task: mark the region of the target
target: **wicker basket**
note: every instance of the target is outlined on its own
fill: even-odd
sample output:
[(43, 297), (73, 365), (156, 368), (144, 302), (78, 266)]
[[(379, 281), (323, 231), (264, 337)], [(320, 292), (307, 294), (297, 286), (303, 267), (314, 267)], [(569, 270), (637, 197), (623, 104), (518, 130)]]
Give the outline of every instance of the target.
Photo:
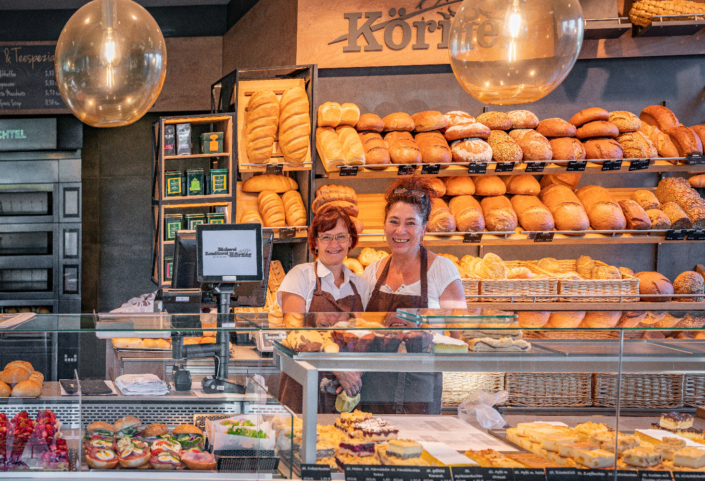
[(601, 331), (603, 330), (583, 329), (578, 328), (568, 331), (548, 330), (540, 331), (540, 336), (545, 339), (613, 339), (614, 331), (607, 330)]
[[(652, 22), (652, 17), (655, 16), (689, 14), (705, 14), (705, 6), (698, 2), (680, 0), (674, 1), (650, 0), (641, 0), (634, 3), (629, 14), (630, 21), (634, 24), (644, 27), (649, 26)], [(687, 17), (685, 18), (674, 18), (665, 20), (691, 20), (695, 17)]]
[(592, 406), (591, 373), (507, 373), (506, 380), (506, 388), (509, 393), (509, 397), (506, 404), (510, 406), (531, 407), (583, 407)]
[[(496, 295), (500, 297), (485, 297), (481, 298), (483, 302), (533, 302), (536, 296), (550, 296), (558, 294), (558, 280), (554, 278), (547, 279), (518, 279), (494, 280), (484, 279), (480, 281), (480, 294), (484, 296), (489, 295)], [(556, 297), (541, 297), (540, 302), (554, 302), (559, 299)], [(522, 296), (520, 297), (506, 297), (508, 296)]]
[(443, 372), (443, 387), (442, 400), (443, 406), (456, 407), (466, 398), (476, 391), (483, 390), (489, 393), (494, 393), (504, 389), (504, 385), (505, 373), (478, 373), (456, 372)]
[[(683, 406), (684, 394), (683, 395), (684, 374), (629, 373), (622, 373), (622, 380), (620, 408), (678, 408)], [(593, 398), (595, 406), (604, 407), (617, 407), (617, 380), (618, 374), (610, 373), (595, 373), (593, 381)]]
[(683, 398), (684, 405), (693, 406), (701, 406), (705, 401), (705, 374), (686, 374), (684, 382), (684, 400)]

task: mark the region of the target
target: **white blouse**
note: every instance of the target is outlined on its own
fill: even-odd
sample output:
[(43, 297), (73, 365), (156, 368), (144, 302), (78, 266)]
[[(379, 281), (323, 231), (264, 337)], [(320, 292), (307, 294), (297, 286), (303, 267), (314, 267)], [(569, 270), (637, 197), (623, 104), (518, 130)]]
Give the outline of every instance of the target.
[(316, 287), (316, 276), (321, 277), (321, 289), (329, 293), (337, 300), (355, 294), (350, 283), (354, 284), (363, 302), (367, 295), (367, 284), (362, 278), (351, 271), (347, 266), (343, 265), (343, 274), (344, 280), (340, 287), (335, 286), (334, 274), (323, 264), (313, 262), (295, 265), (284, 278), (277, 294), (277, 301), (281, 308), (282, 302), (282, 292), (292, 293), (301, 296), (306, 302), (306, 311), (309, 311), (312, 297)]
[[(439, 256), (434, 259), (427, 273), (428, 293), (428, 308), (432, 309), (436, 309), (440, 308), (440, 298), (444, 291), (453, 281), (462, 279), (457, 268), (452, 261), (444, 257)], [(364, 271), (363, 278), (367, 284), (367, 295), (363, 297), (363, 302), (366, 307), (377, 282), (376, 273), (383, 259), (368, 266)], [(401, 285), (395, 293), (387, 284), (380, 287), (380, 291), (387, 293), (401, 295), (417, 296), (421, 295), (421, 284), (420, 280), (408, 285)]]

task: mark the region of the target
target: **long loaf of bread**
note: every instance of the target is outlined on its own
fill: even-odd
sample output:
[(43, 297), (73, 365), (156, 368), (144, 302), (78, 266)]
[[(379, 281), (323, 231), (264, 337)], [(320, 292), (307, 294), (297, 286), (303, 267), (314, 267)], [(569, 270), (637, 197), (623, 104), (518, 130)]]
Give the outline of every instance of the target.
[(589, 220), (586, 211), (572, 190), (567, 186), (558, 184), (554, 184), (541, 190), (540, 197), (541, 202), (551, 211), (557, 230), (564, 231), (577, 231), (588, 230), (590, 226)]
[(379, 133), (375, 132), (360, 132), (359, 135), (361, 141), (365, 152), (365, 164), (380, 164), (385, 165), (390, 163), (390, 157), (387, 146)]
[(550, 211), (536, 196), (530, 195), (514, 195), (511, 199), (511, 203), (518, 217), (519, 222), (523, 229), (530, 231), (549, 231), (554, 229), (555, 225), (553, 217)]
[(248, 223), (258, 223), (264, 226), (264, 222), (258, 210), (253, 209), (249, 209), (244, 212), (241, 215), (239, 223), (243, 224)]
[(485, 197), (481, 200), (480, 204), (482, 208), (487, 230), (492, 231), (499, 231), (506, 232), (515, 230), (517, 226), (517, 215), (513, 208), (511, 203), (505, 195), (497, 196)]
[(304, 161), (309, 151), (309, 141), (311, 130), (309, 107), (309, 101), (306, 91), (300, 87), (294, 87), (283, 92), (280, 102), (279, 127), (279, 146), (284, 158), (285, 162), (300, 163)]
[(592, 228), (596, 230), (623, 230), (626, 226), (626, 220), (620, 206), (606, 188), (595, 185), (589, 185), (581, 188), (575, 193), (586, 210)]
[(316, 147), (320, 158), (327, 170), (331, 171), (345, 164), (345, 155), (343, 146), (337, 134), (333, 128), (329, 127), (320, 127), (316, 129)]
[(429, 218), (428, 227), (428, 232), (451, 232), (455, 231), (456, 225), (454, 217), (445, 201), (440, 198), (432, 198), (432, 206)]
[(330, 185), (325, 185), (316, 190), (315, 197), (312, 207), (313, 212), (316, 212), (323, 204), (334, 201), (345, 201), (357, 205), (357, 199), (355, 191), (350, 187), (341, 185), (329, 184)]
[(343, 146), (346, 165), (361, 165), (365, 164), (365, 154), (363, 146), (358, 133), (354, 128), (348, 125), (341, 125), (336, 128), (336, 132)]
[(292, 178), (284, 175), (264, 174), (256, 175), (246, 180), (242, 184), (242, 192), (257, 193), (267, 190), (277, 193), (283, 193), (290, 190), (296, 190), (298, 186), (297, 182)]
[(271, 158), (273, 151), (273, 145), (279, 122), (279, 102), (274, 92), (267, 90), (260, 90), (253, 93), (249, 100), (246, 110), (246, 149), (249, 163), (267, 163)]
[(482, 209), (480, 205), (474, 197), (470, 195), (460, 195), (451, 199), (449, 206), (455, 219), (458, 231), (463, 232), (478, 232), (485, 230), (485, 222)]
[(258, 207), (263, 220), (265, 227), (286, 227), (286, 219), (284, 205), (282, 200), (279, 195), (271, 191), (262, 191), (258, 197)]
[(286, 192), (282, 195), (282, 199), (285, 210), (285, 216), (287, 225), (291, 227), (300, 226), (306, 226), (307, 222), (306, 208), (300, 193), (295, 190)]

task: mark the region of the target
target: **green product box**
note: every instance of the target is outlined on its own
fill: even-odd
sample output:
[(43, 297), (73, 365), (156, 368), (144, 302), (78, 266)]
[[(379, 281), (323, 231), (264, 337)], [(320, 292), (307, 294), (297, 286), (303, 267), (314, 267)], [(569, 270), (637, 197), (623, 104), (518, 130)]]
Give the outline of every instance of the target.
[(182, 196), (184, 195), (183, 188), (182, 173), (179, 171), (166, 171), (165, 174), (165, 197), (171, 197)]
[(223, 153), (223, 132), (210, 132), (208, 133), (204, 133), (200, 135), (201, 147), (201, 154), (214, 153)]
[(186, 172), (187, 196), (205, 195), (204, 184), (204, 169), (189, 169)]
[(173, 270), (173, 256), (165, 256), (164, 259), (164, 276), (165, 280), (169, 281), (172, 280)]
[(222, 194), (228, 194), (228, 169), (210, 169), (210, 180), (209, 184), (210, 186), (209, 193), (213, 195)]
[(196, 225), (204, 224), (206, 218), (205, 214), (186, 214), (186, 222), (188, 230), (195, 230)]
[(208, 213), (207, 216), (208, 224), (225, 224), (225, 214), (223, 213)]
[(175, 235), (177, 230), (182, 230), (183, 214), (165, 214), (165, 240), (170, 241), (175, 239)]

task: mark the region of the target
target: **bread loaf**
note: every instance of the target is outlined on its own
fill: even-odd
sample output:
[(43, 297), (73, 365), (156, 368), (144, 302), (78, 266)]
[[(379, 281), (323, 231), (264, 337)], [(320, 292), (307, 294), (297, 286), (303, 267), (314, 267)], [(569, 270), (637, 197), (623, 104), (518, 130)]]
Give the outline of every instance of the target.
[(240, 219), (238, 223), (242, 224), (251, 223), (258, 223), (264, 226), (264, 222), (258, 210), (253, 209), (249, 209), (242, 213)]
[(528, 130), (517, 138), (515, 139), (522, 151), (524, 161), (532, 161), (551, 160), (553, 155), (551, 145), (547, 138), (534, 130)]
[(580, 173), (575, 174), (573, 173), (567, 173), (565, 174), (552, 174), (544, 175), (541, 180), (540, 185), (542, 189), (550, 186), (555, 184), (567, 186), (571, 188), (571, 190), (576, 188), (579, 184), (581, 177)]
[(309, 143), (311, 128), (308, 97), (306, 91), (300, 87), (296, 87), (285, 90), (280, 101), (279, 126), (279, 146), (285, 162), (294, 163), (304, 162), (309, 151)]
[(502, 179), (506, 186), (506, 193), (511, 194), (531, 195), (535, 196), (539, 195), (541, 188), (539, 183), (533, 175), (527, 174), (523, 174), (521, 175), (503, 176)]
[(558, 137), (574, 137), (576, 133), (576, 127), (570, 123), (560, 118), (552, 118), (541, 120), (536, 128), (537, 132), (544, 136), (549, 138)]
[(456, 225), (454, 217), (445, 201), (440, 198), (432, 198), (432, 206), (428, 224), (428, 232), (450, 232), (455, 231)]
[(415, 114), (411, 117), (414, 123), (414, 129), (418, 132), (425, 132), (444, 129), (448, 126), (449, 122), (447, 117), (440, 112), (436, 111), (424, 111)]
[(333, 170), (345, 164), (345, 155), (343, 146), (337, 134), (333, 128), (330, 127), (316, 128), (316, 147), (319, 156), (327, 171)]
[(352, 103), (343, 103), (341, 106), (341, 119), (339, 125), (347, 125), (353, 127), (355, 127), (360, 117), (360, 112), (359, 108), (356, 104)]
[(306, 209), (301, 194), (297, 191), (293, 190), (287, 192), (282, 195), (282, 199), (285, 210), (285, 217), (287, 225), (291, 227), (302, 226), (307, 226), (307, 220)]
[(358, 133), (354, 128), (348, 125), (341, 125), (336, 128), (336, 132), (343, 146), (346, 165), (361, 165), (365, 164), (365, 154), (363, 146)]
[(594, 107), (592, 108), (584, 109), (572, 116), (569, 122), (576, 127), (579, 127), (590, 122), (599, 121), (609, 121), (609, 112), (601, 108)]
[(505, 132), (501, 130), (493, 130), (488, 139), (488, 143), (492, 149), (493, 159), (498, 162), (521, 162), (523, 155), (521, 147)]
[(394, 164), (416, 164), (421, 162), (421, 152), (419, 147), (409, 132), (403, 131), (393, 131), (385, 135), (384, 140), (388, 148), (391, 159)]
[(413, 131), (415, 126), (412, 118), (406, 113), (400, 112), (396, 112), (398, 113), (393, 113), (386, 116), (382, 119), (384, 124), (384, 130), (389, 132), (396, 131)]
[(475, 195), (482, 196), (495, 196), (504, 195), (506, 192), (506, 186), (499, 176), (493, 175), (482, 175), (474, 178), (475, 186)]
[(355, 127), (359, 132), (376, 132), (378, 133), (384, 131), (384, 124), (382, 120), (378, 115), (371, 113), (367, 113), (360, 116)]
[(330, 127), (334, 128), (339, 125), (342, 117), (342, 108), (340, 104), (336, 102), (325, 102), (319, 106), (317, 118), (317, 128), (326, 127)]
[(520, 224), (523, 229), (529, 231), (548, 231), (553, 230), (555, 226), (553, 217), (549, 209), (536, 197), (532, 195), (514, 195), (511, 199), (512, 206), (517, 215)]
[(594, 139), (589, 139), (584, 142), (584, 146), (586, 151), (586, 159), (623, 159), (623, 153), (621, 145), (615, 139), (607, 138), (592, 138)]
[(452, 177), (444, 177), (443, 180), (446, 186), (446, 195), (452, 196), (463, 195), (472, 195), (476, 193), (475, 185), (471, 177), (461, 176), (456, 176)]
[(665, 106), (659, 105), (652, 105), (642, 110), (639, 117), (642, 122), (642, 126), (645, 123), (652, 126), (657, 127), (660, 131), (664, 131), (665, 129), (675, 127), (679, 125), (679, 121), (673, 112)]
[(264, 222), (264, 227), (286, 227), (286, 219), (284, 205), (282, 200), (279, 195), (271, 191), (262, 191), (258, 196), (258, 207)]
[(692, 223), (690, 219), (683, 209), (675, 202), (666, 202), (662, 204), (662, 210), (668, 217), (671, 223), (671, 229), (688, 229), (692, 228)]
[(642, 121), (633, 113), (626, 111), (614, 111), (609, 113), (609, 122), (617, 126), (620, 133), (634, 132), (639, 130)]
[(660, 181), (657, 187), (655, 194), (661, 203), (668, 202), (675, 202), (688, 216), (692, 223), (692, 227), (698, 229), (705, 228), (705, 199), (701, 198), (697, 191), (691, 187), (689, 181), (680, 177), (669, 177)]
[(549, 317), (548, 323), (544, 327), (559, 328), (577, 328), (585, 317), (587, 311), (554, 311)]
[(271, 158), (273, 151), (273, 146), (276, 135), (279, 122), (279, 102), (276, 95), (270, 90), (260, 90), (253, 93), (248, 102), (246, 109), (246, 149), (249, 163), (267, 163)]
[(691, 130), (683, 126), (677, 126), (663, 130), (670, 138), (672, 142), (675, 146), (678, 152), (678, 157), (685, 157), (688, 155), (701, 155), (703, 152), (703, 147), (699, 137)]
[(435, 197), (443, 197), (446, 193), (446, 186), (442, 179), (438, 177), (432, 177), (427, 180), (429, 186), (435, 193)]
[(311, 208), (315, 214), (323, 204), (334, 201), (345, 201), (353, 204), (357, 204), (356, 192), (351, 187), (333, 184), (327, 184), (329, 185), (324, 185), (315, 191), (315, 198)]
[(620, 320), (622, 313), (621, 311), (587, 311), (585, 316), (579, 327), (585, 328), (601, 329), (599, 328), (609, 329), (614, 328)]
[(531, 329), (532, 328), (537, 329), (542, 327), (548, 322), (551, 312), (549, 311), (521, 311), (517, 312), (518, 317), (517, 321), (520, 327), (527, 329)]
[(508, 112), (507, 115), (511, 122), (511, 129), (534, 129), (539, 125), (539, 120), (537, 116), (531, 112), (527, 110), (517, 110)]
[(573, 161), (585, 159), (586, 155), (585, 149), (581, 141), (575, 138), (565, 137), (560, 138), (553, 138), (549, 140), (552, 151), (552, 160), (564, 160)]
[(631, 194), (630, 199), (636, 202), (645, 210), (656, 209), (660, 209), (660, 202), (653, 193), (647, 190), (637, 190)]
[(557, 230), (564, 231), (580, 231), (589, 229), (589, 222), (587, 214), (579, 200), (570, 188), (564, 185), (552, 185), (542, 190), (540, 196), (541, 201), (551, 212), (553, 216)]
[[(685, 271), (676, 277), (673, 283), (674, 291), (675, 294), (705, 294), (705, 280), (702, 275), (697, 272), (691, 271)], [(686, 298), (675, 298), (674, 300), (678, 302), (703, 302), (703, 297), (688, 297)]]
[(386, 144), (379, 133), (375, 132), (360, 132), (359, 135), (361, 141), (365, 152), (365, 163), (375, 165), (386, 165), (391, 163), (389, 152)]
[(618, 202), (622, 210), (623, 214), (626, 220), (626, 228), (630, 230), (646, 230), (651, 229), (651, 221), (643, 208), (636, 202), (632, 200), (622, 200)]
[(490, 111), (483, 113), (476, 118), (477, 122), (485, 125), (492, 130), (502, 130), (504, 131), (512, 129), (512, 124), (510, 118), (506, 113), (497, 111)]
[(481, 205), (486, 226), (489, 231), (503, 231), (501, 232), (513, 231), (516, 229), (518, 220), (517, 215), (514, 210), (511, 203), (507, 197), (502, 195), (482, 198)]
[(491, 133), (491, 129), (483, 124), (476, 122), (471, 123), (465, 123), (452, 125), (445, 130), (445, 135), (446, 140), (451, 141), (473, 138), (488, 139)]
[(605, 121), (594, 121), (583, 125), (576, 130), (576, 137), (581, 140), (586, 139), (599, 138), (606, 137), (615, 138), (619, 136), (619, 131), (617, 127), (609, 122)]
[(620, 207), (607, 189), (600, 186), (592, 185), (581, 187), (576, 193), (578, 198), (587, 212), (592, 228), (596, 230), (623, 230), (626, 226), (626, 220)]
[(645, 211), (650, 220), (651, 224), (653, 230), (667, 230), (671, 228), (671, 222), (669, 217), (664, 212), (659, 209), (650, 209)]
[(456, 228), (461, 232), (477, 232), (485, 230), (485, 222), (480, 204), (470, 195), (460, 195), (451, 199), (449, 206), (456, 222)]
[(492, 149), (488, 143), (481, 139), (477, 138), (470, 138), (470, 139), (454, 141), (451, 145), (451, 149), (452, 157), (454, 162), (477, 162), (482, 163), (491, 162), (493, 154)]
[(656, 127), (643, 122), (642, 123), (639, 131), (645, 134), (656, 148), (659, 156), (666, 158), (673, 158), (678, 157), (678, 151), (668, 135), (662, 132)]
[[(441, 133), (437, 131), (425, 131), (415, 135), (415, 140), (420, 149), (421, 153), (422, 162), (431, 164), (442, 163), (450, 163), (452, 159), (451, 151), (447, 141)], [(445, 117), (439, 113), (439, 114), (445, 121)]]
[(637, 158), (637, 159), (642, 158), (653, 159), (658, 157), (658, 151), (645, 133), (640, 131), (636, 131), (622, 134), (617, 138), (617, 140), (622, 148), (624, 158), (628, 159)]
[(475, 123), (476, 122), (475, 118), (468, 113), (463, 111), (451, 111), (444, 114), (448, 122), (448, 127), (461, 124)]
[(260, 175), (256, 175), (246, 180), (242, 184), (242, 191), (249, 193), (258, 193), (266, 190), (278, 193), (283, 193), (292, 190), (298, 189), (298, 185), (294, 179), (284, 175), (262, 174)]
[(344, 213), (351, 217), (356, 217), (360, 214), (357, 205), (347, 201), (331, 201), (320, 205), (317, 210), (314, 211), (314, 214), (322, 209), (331, 207), (331, 206), (340, 208)]
[(700, 175), (695, 175), (690, 177), (688, 180), (691, 186), (695, 188), (705, 188), (705, 174), (698, 174)]
[(636, 273), (635, 275), (639, 280), (639, 293), (642, 295), (664, 294), (664, 296), (658, 297), (642, 297), (641, 300), (645, 302), (669, 302), (672, 298), (671, 296), (674, 292), (674, 288), (670, 281), (664, 276), (657, 272), (651, 272), (646, 271)]

